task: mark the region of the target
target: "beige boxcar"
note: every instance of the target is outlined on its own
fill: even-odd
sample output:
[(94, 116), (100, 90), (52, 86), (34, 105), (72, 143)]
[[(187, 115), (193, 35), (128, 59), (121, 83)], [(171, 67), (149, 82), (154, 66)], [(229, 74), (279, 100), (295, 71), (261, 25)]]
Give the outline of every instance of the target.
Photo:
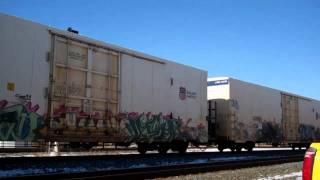
[(274, 145), (282, 143), (289, 144), (295, 147), (306, 146), (313, 140), (320, 138), (320, 102), (316, 100), (262, 86), (227, 77), (208, 78), (208, 95), (210, 114), (213, 123), (215, 123), (215, 139), (219, 143), (230, 142), (225, 145), (221, 145), (222, 148), (230, 147), (236, 149), (237, 144), (248, 149), (255, 142), (273, 143)]
[(0, 69), (0, 140), (24, 140), (28, 141), (43, 138), (51, 141), (88, 142), (168, 142), (176, 140), (200, 142), (207, 142), (207, 128), (206, 116), (207, 112), (206, 95), (206, 86), (207, 72), (128, 49), (87, 38), (71, 32), (60, 30), (6, 15), (0, 13)]

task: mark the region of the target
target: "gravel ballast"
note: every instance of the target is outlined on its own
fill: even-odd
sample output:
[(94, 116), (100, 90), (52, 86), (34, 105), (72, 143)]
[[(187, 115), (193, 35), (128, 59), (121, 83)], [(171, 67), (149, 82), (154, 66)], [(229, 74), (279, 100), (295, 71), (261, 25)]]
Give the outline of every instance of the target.
[(296, 162), (292, 163), (288, 163), (268, 166), (255, 167), (251, 168), (247, 168), (232, 170), (228, 170), (205, 173), (188, 175), (182, 176), (177, 176), (165, 178), (161, 178), (159, 179), (166, 180), (178, 180), (183, 179), (190, 180), (215, 179), (238, 180), (246, 180), (250, 179), (261, 180), (286, 179), (294, 180), (298, 179), (300, 180), (301, 176), (302, 162)]

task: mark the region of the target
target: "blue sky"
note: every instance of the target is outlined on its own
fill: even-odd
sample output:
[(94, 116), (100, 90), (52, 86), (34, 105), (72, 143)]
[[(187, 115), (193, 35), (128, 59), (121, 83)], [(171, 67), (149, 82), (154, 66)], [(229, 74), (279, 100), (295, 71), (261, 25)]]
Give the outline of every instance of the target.
[(0, 0), (0, 12), (16, 16), (62, 29), (65, 29), (70, 26), (80, 31), (80, 34), (100, 40), (133, 49), (188, 65), (207, 70), (209, 77), (220, 76), (228, 76), (313, 98), (320, 99), (320, 82), (319, 78), (320, 62), (320, 1), (316, 0), (212, 0), (205, 1), (187, 0), (152, 0), (136, 1), (130, 0), (124, 1), (118, 0), (84, 1), (86, 0), (71, 1), (57, 0), (53, 1), (33, 0), (26, 1), (12, 0)]

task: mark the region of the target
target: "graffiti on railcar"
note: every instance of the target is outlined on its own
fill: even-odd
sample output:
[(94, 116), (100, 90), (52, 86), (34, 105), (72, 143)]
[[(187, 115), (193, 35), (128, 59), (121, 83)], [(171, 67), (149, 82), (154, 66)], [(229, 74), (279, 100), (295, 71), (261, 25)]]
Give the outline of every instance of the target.
[(104, 121), (105, 119), (101, 116), (99, 112), (95, 112), (90, 114), (85, 112), (78, 107), (68, 107), (64, 105), (59, 106), (53, 113), (52, 119), (51, 122), (51, 127), (59, 129), (60, 128), (71, 128), (69, 129), (84, 127), (84, 128), (89, 127), (93, 127), (97, 128), (99, 120), (100, 120)]
[(162, 115), (162, 113), (157, 114), (153, 116), (150, 112), (148, 113), (143, 113), (141, 114), (133, 112), (127, 114), (123, 120), (125, 127), (126, 134), (129, 141), (146, 141), (150, 142), (155, 141), (161, 141), (168, 140), (166, 141), (179, 140), (185, 140), (183, 141), (191, 140), (195, 140), (199, 139), (199, 141), (204, 141), (203, 136), (206, 134), (204, 126), (200, 124), (196, 127), (190, 127), (189, 124), (192, 120), (190, 119), (184, 121), (180, 118), (175, 118), (170, 115)]
[(274, 118), (271, 120), (266, 120), (259, 116), (254, 116), (253, 119), (254, 125), (256, 130), (255, 137), (256, 141), (261, 142), (272, 143), (276, 143), (281, 142), (282, 136), (281, 126), (279, 122), (278, 124), (275, 118)]
[(250, 141), (263, 142), (270, 143), (277, 142), (281, 142), (282, 135), (281, 126), (274, 118), (271, 120), (262, 119), (262, 117), (258, 116), (253, 116), (251, 121), (240, 121), (236, 114), (236, 113), (232, 115), (234, 120), (233, 121), (232, 129), (234, 134), (233, 135), (236, 141)]
[(300, 123), (299, 128), (300, 141), (306, 141), (319, 140), (320, 138), (320, 130), (319, 128), (315, 128), (313, 125), (301, 124)]
[[(106, 136), (112, 136), (121, 137), (124, 141), (137, 142), (169, 141), (176, 140), (197, 140), (201, 142), (205, 142), (207, 137), (207, 132), (205, 127), (203, 124), (199, 124), (195, 127), (190, 126), (192, 119), (183, 120), (179, 117), (176, 118), (171, 115), (173, 114), (165, 115), (161, 113), (157, 114), (132, 112), (128, 113), (127, 112), (114, 114), (110, 111), (106, 110), (103, 115), (99, 112), (94, 112), (90, 114), (83, 111), (78, 107), (68, 107), (64, 105), (60, 105), (54, 112), (50, 122), (50, 128), (62, 130), (60, 133), (64, 131), (72, 132), (79, 132), (82, 130), (88, 134), (81, 134), (84, 135), (88, 135), (100, 129), (104, 131)], [(36, 140), (42, 136), (46, 136), (46, 134), (41, 134), (40, 131), (44, 128), (49, 128), (44, 126), (44, 116), (37, 113), (40, 105), (33, 105), (29, 102), (8, 106), (8, 101), (2, 100), (0, 103), (0, 140), (5, 141), (29, 141)]]
[(35, 112), (39, 109), (39, 105), (32, 106), (32, 102), (28, 102), (25, 104), (20, 104), (8, 106), (8, 101), (4, 100), (0, 100), (0, 140), (5, 141), (31, 141), (37, 139), (40, 134), (39, 131), (43, 126), (43, 117)]
[(231, 107), (236, 108), (234, 109), (239, 110), (239, 105), (238, 100), (234, 99), (230, 99), (229, 102)]
[(246, 129), (246, 124), (242, 123), (244, 122), (238, 121), (233, 124), (235, 124), (233, 128), (233, 135), (237, 141), (241, 141), (245, 140), (249, 138), (249, 133), (247, 127)]
[(153, 114), (150, 112), (146, 113), (130, 112), (113, 113), (109, 110), (104, 111), (103, 113), (99, 112), (94, 112), (90, 114), (83, 111), (78, 107), (66, 107), (64, 104), (55, 110), (51, 119), (51, 127), (57, 129), (68, 129), (69, 132), (74, 131), (80, 131), (82, 130), (89, 134), (99, 129), (103, 129), (106, 136), (113, 136), (124, 141), (131, 142), (146, 142), (161, 141), (184, 140), (197, 140), (201, 142), (205, 142), (207, 137), (207, 132), (205, 127), (203, 124), (199, 124), (195, 127), (190, 127), (191, 119), (184, 120), (179, 117), (176, 118), (171, 115), (173, 114), (165, 115), (161, 113), (157, 114)]

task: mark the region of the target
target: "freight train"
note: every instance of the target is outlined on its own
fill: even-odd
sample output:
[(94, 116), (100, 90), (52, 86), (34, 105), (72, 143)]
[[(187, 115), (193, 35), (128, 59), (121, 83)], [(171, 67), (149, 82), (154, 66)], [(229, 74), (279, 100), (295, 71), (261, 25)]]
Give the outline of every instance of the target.
[(295, 148), (308, 147), (312, 141), (320, 139), (320, 102), (313, 99), (274, 89), (262, 86), (227, 77), (208, 78), (208, 113), (211, 120), (214, 131), (212, 140), (218, 144), (218, 149), (222, 151), (227, 148), (239, 151), (243, 148), (251, 151), (255, 143), (268, 143), (277, 146), (281, 144), (285, 144)]
[(139, 153), (144, 153), (149, 150), (157, 150), (161, 153), (166, 153), (169, 149), (183, 153), (190, 143), (197, 145), (209, 145), (216, 144), (221, 152), (227, 148), (240, 151), (244, 148), (251, 151), (256, 142), (279, 144), (284, 143), (297, 147), (306, 146), (319, 135), (320, 105), (318, 101), (247, 83), (230, 78), (214, 79), (207, 79), (207, 71), (194, 68), (132, 50), (85, 37), (70, 28), (66, 31), (61, 30), (0, 13), (0, 69), (0, 141), (32, 141), (68, 143), (70, 147), (82, 147), (89, 148), (100, 142), (114, 143), (120, 145), (137, 144)]

